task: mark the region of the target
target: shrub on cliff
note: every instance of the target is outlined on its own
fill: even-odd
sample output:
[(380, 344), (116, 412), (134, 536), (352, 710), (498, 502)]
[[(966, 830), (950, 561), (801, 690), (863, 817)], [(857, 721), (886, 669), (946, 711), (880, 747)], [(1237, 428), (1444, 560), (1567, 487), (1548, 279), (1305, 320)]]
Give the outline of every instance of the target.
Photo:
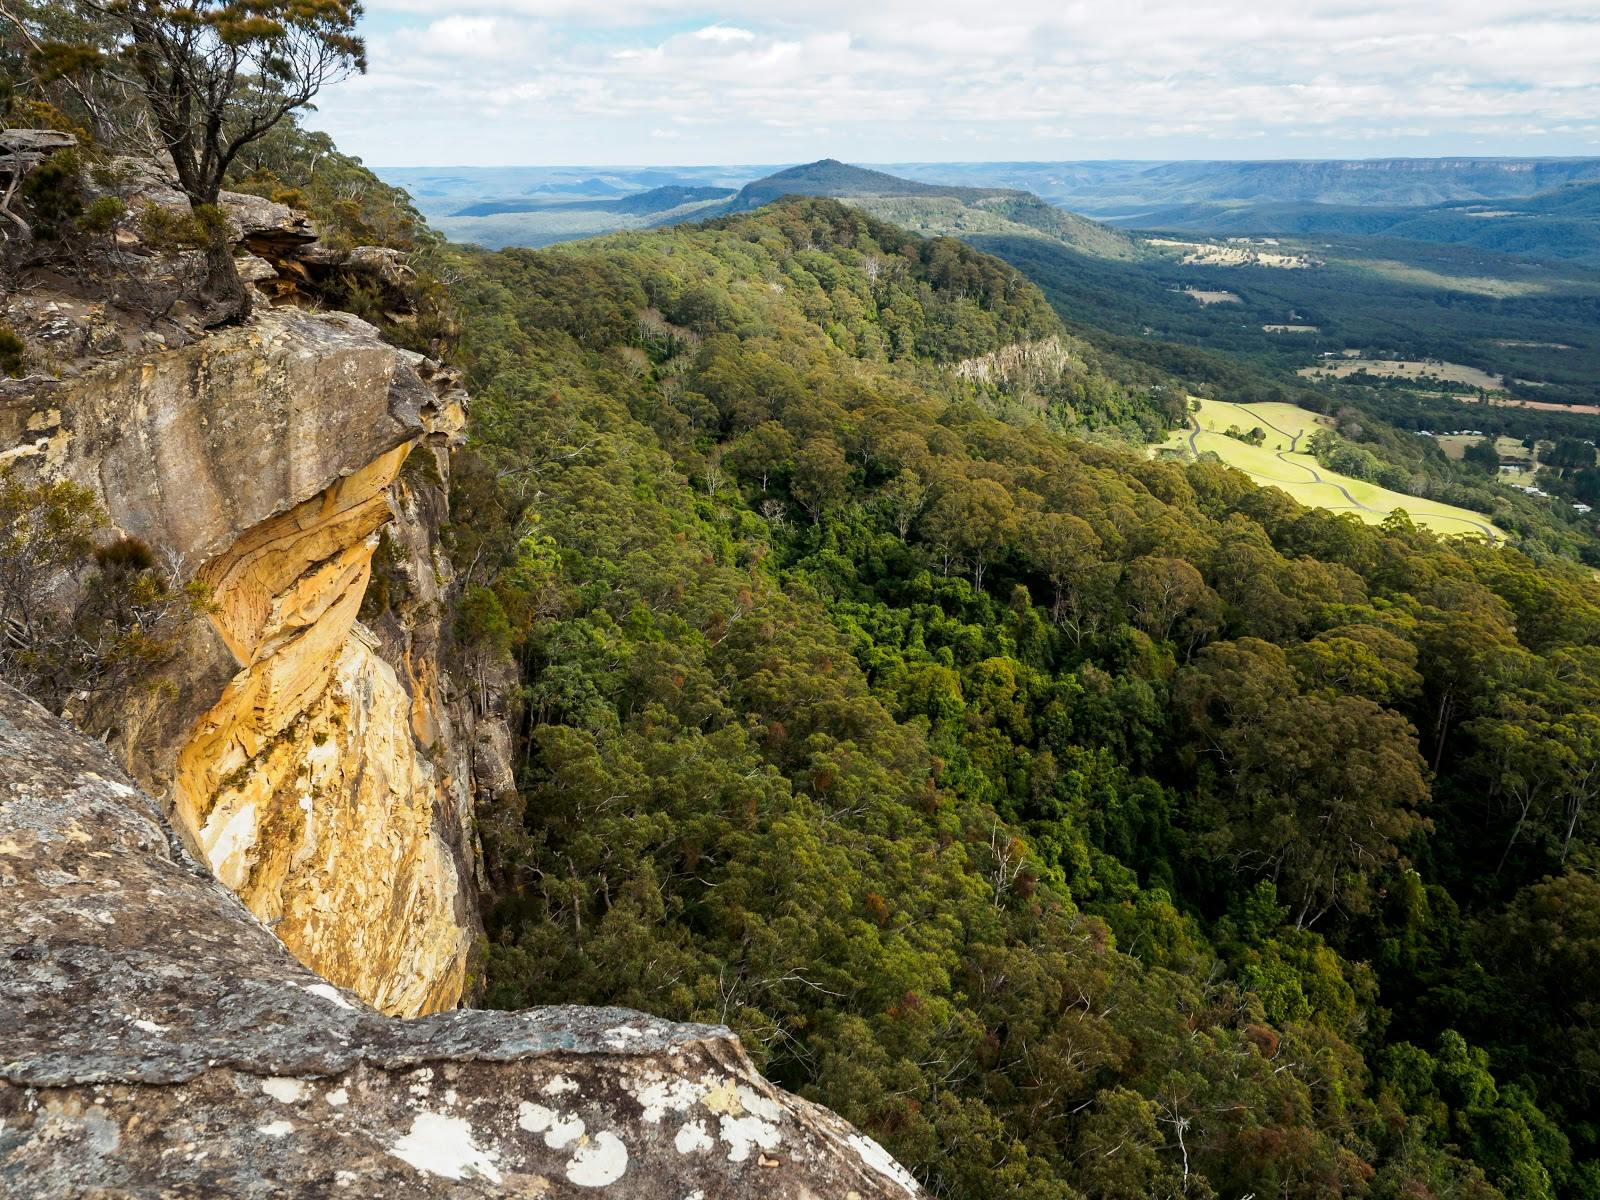
[(0, 467), (0, 678), (57, 712), (74, 703), (97, 725), (92, 712), (102, 697), (124, 697), (159, 688), (160, 669), (173, 657), (184, 622), (206, 609), (209, 594), (203, 583), (182, 581), (161, 563), (149, 546), (136, 538), (120, 537), (97, 546), (96, 539), (108, 522), (90, 490), (70, 482), (28, 482), (14, 466)]
[(9, 376), (21, 376), (26, 368), (26, 345), (9, 325), (0, 324), (0, 371)]

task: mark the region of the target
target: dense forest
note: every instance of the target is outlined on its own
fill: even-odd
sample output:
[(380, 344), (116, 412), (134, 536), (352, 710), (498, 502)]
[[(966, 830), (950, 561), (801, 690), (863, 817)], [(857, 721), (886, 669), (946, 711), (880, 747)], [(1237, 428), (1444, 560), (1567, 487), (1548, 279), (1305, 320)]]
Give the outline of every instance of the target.
[(806, 199), (713, 223), (539, 251), (445, 254), (475, 399), (475, 443), (457, 466), (452, 537), (466, 592), (458, 635), (481, 672), (514, 663), (523, 721), (519, 796), (479, 820), (491, 879), (483, 986), (489, 1003), (611, 1002), (734, 1026), (768, 1074), (859, 1122), (940, 1196), (1599, 1197), (1600, 884), (1593, 802), (1600, 785), (1600, 589), (1580, 567), (1431, 535), (1396, 517), (1380, 529), (1304, 508), (1216, 463), (1156, 463), (1113, 443), (1117, 432), (1173, 420), (1168, 391), (1067, 337), (1040, 293), (1011, 268), (950, 241), (921, 241), (830, 201)]

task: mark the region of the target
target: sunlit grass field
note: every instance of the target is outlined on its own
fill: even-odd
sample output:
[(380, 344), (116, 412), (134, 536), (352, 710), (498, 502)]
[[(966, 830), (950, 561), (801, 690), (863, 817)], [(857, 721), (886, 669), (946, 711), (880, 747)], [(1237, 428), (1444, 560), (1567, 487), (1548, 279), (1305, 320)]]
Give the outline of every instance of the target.
[[(1193, 427), (1173, 433), (1159, 448), (1175, 450), (1192, 448), (1197, 454), (1211, 451), (1261, 484), (1279, 488), (1302, 504), (1335, 512), (1353, 512), (1366, 523), (1379, 524), (1397, 508), (1403, 508), (1416, 523), (1444, 534), (1505, 535), (1480, 514), (1469, 510), (1406, 494), (1322, 468), (1312, 456), (1294, 449), (1319, 428), (1332, 426), (1328, 418), (1288, 403), (1235, 404), (1216, 400), (1198, 400), (1199, 410), (1192, 413)], [(1225, 435), (1231, 425), (1245, 432), (1260, 426), (1268, 436), (1260, 447)]]

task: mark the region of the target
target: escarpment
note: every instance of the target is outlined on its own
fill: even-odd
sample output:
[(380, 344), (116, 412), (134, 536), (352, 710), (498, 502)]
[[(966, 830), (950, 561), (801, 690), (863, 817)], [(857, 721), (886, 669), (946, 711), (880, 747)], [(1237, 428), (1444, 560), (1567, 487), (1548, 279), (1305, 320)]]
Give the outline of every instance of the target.
[[(374, 327), (351, 315), (268, 302), (306, 299), (302, 284), (339, 255), (320, 247), (308, 222), (281, 205), (251, 197), (225, 197), (247, 276), (266, 285), (248, 321), (210, 332), (184, 319), (181, 304), (142, 326), (110, 286), (97, 293), (59, 276), (11, 294), (4, 316), (52, 370), (0, 386), (0, 454), (26, 477), (84, 483), (100, 500), (116, 534), (142, 540), (174, 576), (207, 584), (210, 611), (194, 621), (167, 676), (116, 697), (98, 723), (133, 775), (164, 803), (185, 842), (305, 964), (389, 1014), (418, 1014), (458, 1004), (477, 927), (471, 823), (475, 745), (503, 745), (491, 721), (481, 729), (442, 661), (452, 575), (437, 529), (447, 505), (449, 447), (462, 437), (467, 400), (452, 374), (423, 357), (387, 344)], [(365, 625), (358, 620), (380, 539), (406, 595)], [(184, 255), (137, 245), (121, 257), (128, 276), (149, 281), (182, 274)], [(154, 172), (129, 168), (124, 187), (155, 206), (182, 203)], [(375, 254), (381, 283), (403, 270), (391, 255)]]
[(387, 1019), (300, 964), (172, 837), (159, 812), (99, 746), (0, 684), (0, 1022), (0, 1194), (46, 1198), (94, 1196), (624, 1196), (639, 1200), (765, 1196), (780, 1200), (887, 1200), (921, 1193), (880, 1147), (830, 1112), (768, 1085), (725, 1027), (674, 1024), (626, 1010), (562, 1007), (511, 1013), (459, 1011), (407, 1020)]

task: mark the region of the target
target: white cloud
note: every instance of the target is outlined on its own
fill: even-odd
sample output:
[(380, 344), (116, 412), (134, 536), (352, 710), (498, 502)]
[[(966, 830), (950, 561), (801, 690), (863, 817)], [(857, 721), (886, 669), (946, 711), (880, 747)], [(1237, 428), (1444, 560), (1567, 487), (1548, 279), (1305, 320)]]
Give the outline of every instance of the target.
[(755, 41), (757, 35), (751, 31), (735, 27), (720, 25), (711, 25), (696, 31), (693, 36), (699, 39), (722, 43)]
[(486, 61), (526, 60), (539, 49), (539, 28), (528, 22), (489, 16), (450, 15), (414, 29), (404, 29), (395, 35), (391, 49), (401, 54), (435, 58), (443, 66), (446, 60), (464, 59)]
[[(821, 0), (777, 6), (766, 0), (601, 0), (477, 0), (467, 9), (444, 0), (370, 0), (372, 75), (325, 93), (318, 121), (355, 152), (381, 164), (467, 162), (788, 161), (825, 155), (882, 161), (937, 157), (995, 157), (1190, 156), (1402, 152), (1582, 153), (1600, 132), (1600, 0), (1561, 0), (1532, 10), (1526, 0), (1312, 0), (1297, 6), (1252, 0), (1018, 0), (990, 8), (963, 0)], [(653, 149), (656, 140), (689, 129), (668, 148)]]

